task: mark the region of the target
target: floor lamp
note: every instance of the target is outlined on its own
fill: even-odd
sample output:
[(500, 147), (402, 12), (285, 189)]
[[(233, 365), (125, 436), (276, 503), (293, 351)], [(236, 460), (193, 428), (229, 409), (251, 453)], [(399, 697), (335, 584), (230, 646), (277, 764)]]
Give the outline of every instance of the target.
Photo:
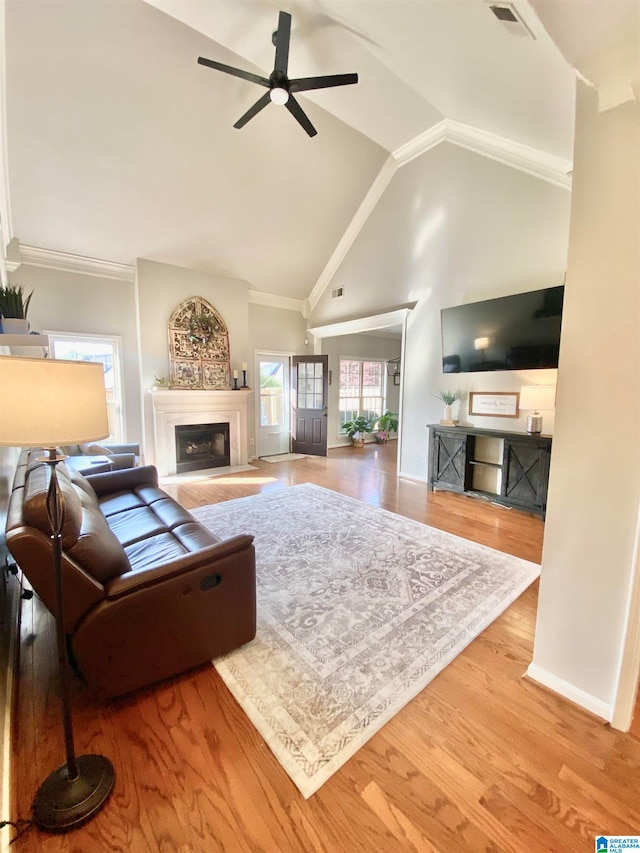
[(52, 568), (55, 584), (55, 616), (61, 700), (66, 762), (48, 776), (38, 789), (33, 802), (33, 821), (40, 829), (53, 832), (69, 831), (89, 819), (103, 806), (113, 787), (115, 772), (110, 761), (102, 755), (75, 755), (70, 698), (70, 674), (64, 627), (64, 605), (62, 567), (62, 528), (64, 517), (64, 499), (59, 487), (56, 465), (66, 457), (57, 452), (58, 446), (98, 440), (107, 437), (109, 433), (103, 365), (98, 363), (0, 356), (0, 394), (2, 398), (0, 413), (0, 445), (14, 447), (33, 447), (46, 449), (47, 455), (38, 459), (50, 465), (50, 481), (47, 497), (47, 512), (51, 530), (52, 550)]

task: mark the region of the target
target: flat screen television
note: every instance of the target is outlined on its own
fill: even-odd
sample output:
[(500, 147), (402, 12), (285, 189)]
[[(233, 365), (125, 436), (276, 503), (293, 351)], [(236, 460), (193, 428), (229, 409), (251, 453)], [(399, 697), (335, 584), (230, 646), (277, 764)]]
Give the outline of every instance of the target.
[(564, 285), (544, 289), (446, 308), (441, 310), (443, 373), (450, 373), (547, 368), (558, 368)]

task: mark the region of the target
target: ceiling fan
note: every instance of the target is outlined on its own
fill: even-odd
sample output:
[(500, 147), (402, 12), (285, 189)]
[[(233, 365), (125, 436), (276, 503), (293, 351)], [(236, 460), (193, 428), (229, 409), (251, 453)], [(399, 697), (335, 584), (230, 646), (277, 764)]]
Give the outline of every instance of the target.
[(235, 128), (240, 129), (271, 102), (280, 105), (284, 105), (310, 136), (316, 135), (316, 130), (300, 105), (292, 93), (316, 89), (354, 84), (358, 82), (358, 74), (329, 75), (294, 79), (289, 79), (287, 73), (291, 25), (291, 14), (279, 11), (278, 30), (272, 34), (272, 42), (275, 47), (275, 64), (271, 75), (267, 78), (202, 57), (198, 57), (198, 63), (266, 87), (268, 91), (234, 124)]

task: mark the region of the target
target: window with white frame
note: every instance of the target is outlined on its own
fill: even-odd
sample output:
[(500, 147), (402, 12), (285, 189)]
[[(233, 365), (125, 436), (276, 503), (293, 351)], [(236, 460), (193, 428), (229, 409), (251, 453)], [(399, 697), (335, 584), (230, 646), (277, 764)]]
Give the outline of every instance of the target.
[(125, 441), (121, 345), (121, 338), (116, 336), (103, 336), (55, 332), (47, 332), (50, 343), (50, 353), (53, 358), (82, 361), (98, 362), (103, 364), (110, 434), (108, 440), (118, 444)]
[(360, 415), (373, 419), (382, 415), (385, 409), (386, 380), (385, 361), (370, 360), (355, 358), (340, 358), (339, 412), (339, 421), (341, 433), (344, 423)]

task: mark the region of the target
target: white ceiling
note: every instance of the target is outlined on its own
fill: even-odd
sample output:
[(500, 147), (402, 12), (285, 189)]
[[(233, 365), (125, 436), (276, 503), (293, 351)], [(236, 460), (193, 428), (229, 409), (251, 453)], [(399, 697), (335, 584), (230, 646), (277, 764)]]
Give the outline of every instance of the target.
[[(22, 244), (128, 264), (138, 257), (224, 274), (248, 281), (253, 290), (301, 299), (308, 296), (389, 154), (447, 118), (569, 161), (572, 153), (574, 74), (569, 65), (622, 23), (628, 26), (639, 0), (516, 0), (515, 6), (535, 37), (512, 35), (494, 16), (485, 0), (197, 0), (5, 0), (7, 153), (11, 232)], [(239, 131), (231, 126), (264, 92), (258, 86), (196, 64), (199, 55), (269, 76), (275, 53), (270, 40), (281, 8), (293, 13), (289, 76), (358, 72), (359, 84), (297, 96), (319, 133), (310, 139), (286, 110), (270, 105)]]

